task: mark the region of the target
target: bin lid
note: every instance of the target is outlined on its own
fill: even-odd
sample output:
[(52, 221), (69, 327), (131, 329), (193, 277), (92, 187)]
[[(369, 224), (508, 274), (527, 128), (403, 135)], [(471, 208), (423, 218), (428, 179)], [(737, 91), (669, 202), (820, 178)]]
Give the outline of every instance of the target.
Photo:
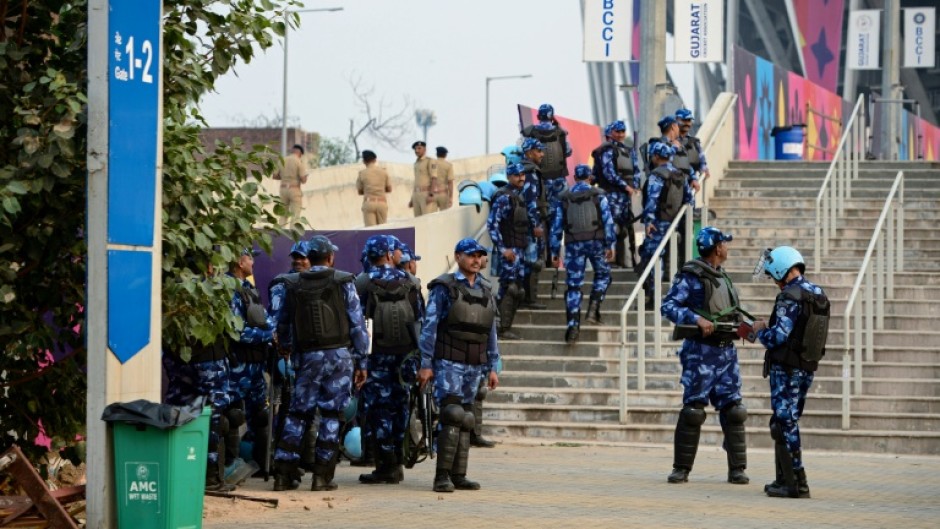
[(776, 126), (772, 128), (770, 135), (774, 136), (779, 133), (782, 133), (790, 131), (796, 128), (806, 128), (806, 124), (793, 124), (789, 125), (781, 126)]
[(114, 403), (107, 406), (104, 410), (101, 419), (107, 422), (118, 422), (137, 425), (147, 425), (163, 430), (171, 429), (187, 424), (200, 416), (203, 408), (207, 403), (205, 398), (201, 397), (186, 406), (176, 406), (167, 404), (157, 403), (142, 399), (124, 403)]

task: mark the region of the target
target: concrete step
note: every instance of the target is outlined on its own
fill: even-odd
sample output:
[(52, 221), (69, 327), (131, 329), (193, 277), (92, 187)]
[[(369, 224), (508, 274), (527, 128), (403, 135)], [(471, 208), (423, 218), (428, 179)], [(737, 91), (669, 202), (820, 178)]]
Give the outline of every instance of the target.
[[(738, 208), (763, 208), (766, 214), (773, 213), (778, 214), (782, 212), (791, 213), (796, 216), (806, 216), (815, 216), (815, 203), (816, 193), (803, 196), (775, 197), (749, 197), (755, 200), (742, 201), (742, 197), (717, 194), (709, 201), (709, 207), (718, 215), (718, 219), (733, 215), (731, 210)], [(846, 216), (865, 217), (872, 217), (877, 218), (884, 205), (884, 196), (880, 197), (853, 197), (851, 202), (845, 210)], [(905, 216), (910, 213), (916, 218), (921, 218), (920, 214), (929, 216), (937, 214), (932, 209), (935, 201), (914, 196), (905, 198)]]
[[(778, 171), (790, 174), (812, 171), (820, 171), (824, 173), (829, 169), (832, 161), (771, 161), (767, 160), (757, 161), (734, 160), (729, 162), (729, 170), (732, 174), (738, 171), (745, 171), (752, 170), (757, 172)], [(859, 171), (871, 171), (896, 172), (900, 170), (909, 171), (940, 171), (940, 163), (926, 161), (882, 161), (858, 160)]]
[[(488, 394), (485, 405), (496, 404), (525, 404), (533, 406), (548, 405), (566, 405), (618, 407), (620, 402), (619, 389), (601, 389), (555, 388), (549, 391), (536, 387), (501, 387), (496, 391)], [(917, 414), (940, 414), (940, 397), (851, 395), (850, 408), (852, 413), (867, 412)], [(677, 409), (682, 408), (682, 396), (680, 392), (662, 391), (636, 391), (634, 386), (627, 394), (629, 406), (654, 407)], [(820, 411), (841, 412), (842, 406), (842, 395), (814, 394), (810, 403), (811, 407)], [(770, 409), (770, 395), (766, 386), (762, 391), (752, 392), (744, 395), (743, 403), (749, 409)]]
[[(544, 439), (548, 441), (576, 442), (581, 441), (672, 444), (675, 424), (646, 425), (642, 424), (590, 423), (570, 423), (495, 421), (484, 422), (485, 432), (490, 434)], [(801, 428), (801, 435), (804, 446), (817, 450), (833, 450), (883, 453), (940, 455), (940, 433), (923, 431), (910, 432), (857, 430), (846, 431), (830, 429)], [(708, 425), (703, 428), (699, 446), (720, 446), (724, 438), (719, 427)], [(773, 441), (768, 434), (752, 432), (747, 437), (748, 447), (771, 448)]]
[[(720, 217), (712, 222), (723, 230), (729, 230), (736, 235), (742, 228), (758, 228), (769, 229), (790, 228), (815, 229), (815, 214), (796, 216), (770, 216), (770, 212), (760, 209), (753, 209), (754, 213), (740, 212), (741, 216), (729, 215)], [(869, 237), (881, 212), (873, 210), (871, 217), (843, 217), (838, 220), (837, 229), (840, 233), (844, 230), (848, 233), (852, 233), (847, 230), (863, 230), (859, 236), (864, 236), (866, 230)], [(937, 219), (915, 219), (905, 218), (905, 233), (909, 230), (935, 230)]]
[[(548, 405), (506, 404), (488, 403), (484, 408), (484, 425), (490, 421), (525, 422), (557, 422), (566, 423), (602, 422), (615, 423), (619, 421), (619, 408), (614, 406)], [(940, 431), (940, 414), (864, 412), (850, 413), (850, 430), (927, 431)], [(646, 424), (650, 425), (677, 424), (680, 407), (669, 408), (657, 407), (631, 406), (628, 411), (631, 424)], [(814, 401), (810, 400), (800, 420), (800, 428), (841, 430), (841, 411), (820, 410), (812, 406)], [(771, 408), (748, 408), (747, 428), (757, 430), (765, 428), (773, 414)], [(718, 413), (707, 413), (706, 425), (719, 426)]]
[[(755, 199), (772, 198), (811, 198), (815, 199), (819, 191), (818, 187), (808, 188), (797, 188), (783, 187), (762, 189), (749, 187), (737, 189), (721, 186), (715, 190), (714, 198), (751, 198)], [(880, 189), (861, 188), (852, 186), (852, 199), (882, 199), (886, 197), (887, 191)], [(918, 200), (940, 199), (940, 189), (918, 189), (917, 194)]]
[[(500, 375), (501, 384), (511, 387), (530, 387), (559, 388), (593, 388), (614, 389), (619, 388), (619, 375), (607, 373), (564, 373), (533, 371), (515, 371), (507, 368)], [(882, 379), (871, 378), (863, 381), (863, 390), (866, 395), (940, 396), (940, 380)], [(646, 390), (658, 390), (683, 391), (677, 375), (673, 374), (664, 374), (648, 373), (646, 377)], [(842, 377), (819, 377), (814, 378), (813, 393), (842, 394)], [(766, 388), (767, 381), (760, 376), (742, 375), (742, 392), (746, 393)]]
[[(783, 186), (789, 187), (814, 189), (818, 193), (824, 180), (825, 173), (813, 174), (804, 173), (792, 176), (781, 182), (781, 174), (769, 173), (761, 174), (757, 173), (745, 174), (732, 174), (722, 178), (718, 188), (779, 188)], [(932, 189), (940, 187), (940, 172), (932, 171), (905, 172), (905, 191), (911, 191), (915, 192), (926, 189)], [(868, 188), (888, 190), (892, 187), (896, 173), (883, 173), (865, 172), (851, 182), (851, 190)]]

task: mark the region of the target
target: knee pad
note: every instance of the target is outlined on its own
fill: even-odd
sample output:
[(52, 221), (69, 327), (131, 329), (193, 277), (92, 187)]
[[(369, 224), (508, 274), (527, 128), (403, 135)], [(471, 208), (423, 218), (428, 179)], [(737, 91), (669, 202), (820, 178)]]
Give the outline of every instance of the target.
[(440, 414), (440, 422), (445, 425), (458, 427), (462, 426), (466, 412), (460, 404), (448, 404), (442, 407)]
[(481, 383), (476, 395), (475, 400), (479, 401), (483, 401), (486, 397), (488, 392), (488, 387), (485, 382), (485, 379), (481, 379)]
[(229, 432), (230, 428), (230, 424), (225, 415), (220, 415), (217, 423), (211, 426), (210, 429), (215, 433), (221, 437), (223, 437)]
[(724, 408), (721, 412), (729, 423), (736, 424), (744, 424), (748, 416), (747, 409), (739, 402), (737, 402)]
[(238, 428), (246, 422), (245, 411), (240, 407), (231, 407), (224, 412), (224, 417), (228, 420), (229, 428)]
[(471, 411), (464, 410), (463, 417), (460, 426), (461, 431), (467, 432), (473, 430), (475, 425), (475, 414)]
[(701, 426), (705, 421), (706, 417), (706, 413), (704, 409), (691, 405), (687, 405), (680, 411), (680, 419), (687, 424), (694, 426)]
[(770, 425), (770, 433), (772, 438), (778, 443), (783, 443), (785, 440), (782, 428), (778, 422), (772, 421)]

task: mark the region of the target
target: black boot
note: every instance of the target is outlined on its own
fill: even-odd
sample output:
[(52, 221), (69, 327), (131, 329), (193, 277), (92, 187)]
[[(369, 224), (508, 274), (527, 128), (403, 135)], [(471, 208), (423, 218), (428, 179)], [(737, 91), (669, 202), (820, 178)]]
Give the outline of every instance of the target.
[(673, 471), (666, 480), (670, 483), (683, 483), (688, 481), (688, 476), (693, 466), (701, 433), (701, 426), (705, 419), (705, 409), (687, 405), (680, 412), (674, 437), (674, 460)]
[(620, 234), (626, 230), (618, 226), (615, 245), (615, 256), (614, 267), (625, 269), (627, 267), (625, 237), (626, 239), (626, 233)]
[(725, 408), (720, 413), (720, 421), (724, 436), (723, 447), (727, 453), (728, 470), (728, 483), (745, 485), (749, 483), (749, 478), (744, 471), (747, 465), (745, 422), (747, 418), (747, 410), (739, 401)]
[(540, 262), (537, 267), (533, 266), (533, 269), (530, 275), (526, 276), (524, 285), (525, 297), (521, 306), (533, 310), (543, 310), (548, 309), (546, 305), (538, 301), (539, 297), (539, 280), (540, 272), (542, 267)]
[(576, 312), (567, 312), (567, 318), (568, 324), (565, 336), (565, 342), (570, 345), (576, 343), (579, 337), (580, 331), (580, 309)]
[(304, 470), (312, 472), (315, 464), (316, 457), (315, 453), (316, 449), (317, 433), (315, 425), (312, 420), (307, 425), (301, 441), (299, 467)]
[(376, 470), (367, 474), (362, 474), (358, 477), (360, 482), (368, 484), (398, 484), (402, 479), (403, 471), (394, 452), (380, 451), (377, 455), (377, 459)]
[(479, 483), (474, 481), (469, 480), (466, 476), (470, 445), (470, 441), (471, 431), (460, 431), (457, 448), (450, 476), (451, 481), (456, 489), (461, 490), (478, 490), (481, 488)]
[(586, 322), (597, 325), (602, 324), (601, 309), (601, 303), (600, 294), (597, 292), (592, 292), (590, 298), (589, 304), (585, 318)]
[(806, 475), (805, 468), (801, 468), (794, 471), (797, 481), (798, 488), (799, 498), (810, 498), (810, 492)]
[(777, 442), (775, 445), (775, 456), (780, 466), (782, 481), (769, 484), (765, 487), (765, 493), (771, 497), (780, 497), (799, 498), (799, 491), (791, 454), (787, 450), (785, 442)]
[(299, 461), (275, 461), (274, 466), (274, 484), (273, 491), (296, 490), (300, 484), (301, 471), (298, 465)]
[(771, 488), (784, 486), (785, 482), (784, 480), (783, 473), (779, 459), (775, 456), (774, 460), (775, 462), (775, 479), (772, 483), (765, 484), (764, 490), (765, 494)]
[(437, 440), (438, 450), (437, 467), (433, 487), (434, 492), (452, 492), (456, 489), (451, 481), (451, 470), (454, 464), (458, 447), (460, 432), (459, 427), (451, 425), (443, 425), (439, 431)]
[(339, 487), (333, 480), (338, 459), (339, 453), (336, 446), (332, 457), (328, 460), (317, 459), (312, 467), (313, 479), (311, 491), (330, 491), (335, 490)]
[(236, 486), (227, 484), (224, 480), (226, 459), (226, 449), (224, 437), (220, 437), (217, 446), (218, 455), (216, 464), (207, 464), (207, 470), (205, 486), (205, 490), (210, 491), (226, 492), (234, 490)]
[(524, 295), (519, 286), (513, 283), (508, 286), (505, 290), (502, 298), (499, 303), (500, 318), (499, 322), (498, 337), (504, 340), (520, 340), (522, 337), (510, 330), (512, 325), (518, 305)]
[(253, 432), (254, 438), (252, 448), (252, 459), (257, 463), (260, 468), (258, 472), (252, 477), (267, 477), (265, 469), (271, 469), (271, 459), (273, 455), (273, 450), (271, 449), (269, 436), (270, 430), (266, 427), (259, 427)]

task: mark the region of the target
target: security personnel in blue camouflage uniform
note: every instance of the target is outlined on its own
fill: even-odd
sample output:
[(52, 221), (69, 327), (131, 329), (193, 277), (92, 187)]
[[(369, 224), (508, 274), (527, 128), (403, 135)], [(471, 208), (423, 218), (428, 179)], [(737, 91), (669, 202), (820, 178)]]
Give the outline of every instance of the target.
[(521, 147), (524, 154), (522, 164), (525, 177), (522, 193), (530, 219), (535, 227), (530, 235), (525, 250), (524, 262), (525, 266), (523, 286), (524, 294), (521, 306), (529, 309), (540, 310), (547, 309), (546, 305), (538, 302), (538, 294), (539, 276), (544, 267), (545, 242), (547, 222), (551, 215), (551, 205), (548, 198), (548, 189), (550, 185), (543, 180), (540, 165), (544, 156), (544, 145), (536, 139), (526, 137)]
[(747, 484), (745, 423), (748, 413), (741, 401), (741, 378), (736, 349), (733, 340), (738, 337), (737, 328), (740, 318), (738, 295), (730, 279), (721, 266), (728, 258), (728, 243), (733, 237), (710, 226), (699, 231), (696, 242), (701, 258), (687, 262), (677, 274), (662, 304), (661, 315), (677, 325), (696, 325), (700, 331), (698, 337), (685, 339), (678, 353), (682, 364), (683, 407), (679, 414), (674, 440), (675, 446), (673, 471), (668, 478), (669, 483), (685, 483), (695, 460), (702, 425), (706, 418), (705, 408), (709, 402), (719, 411), (719, 419), (724, 435), (723, 447), (726, 451), (729, 469), (728, 481), (735, 484)]
[(491, 291), (480, 272), (486, 249), (471, 237), (457, 242), (454, 255), (458, 268), (456, 272), (440, 276), (429, 284), (429, 300), (419, 342), (421, 361), (418, 378), (423, 388), (433, 377), (433, 397), (440, 411), (440, 420), (437, 438), (437, 462), (433, 490), (437, 492), (452, 492), (456, 489), (467, 490), (479, 490), (480, 484), (466, 478), (471, 436), (475, 425), (473, 405), (481, 378), (486, 378), (489, 391), (498, 386), (496, 367), (499, 359), (496, 331), (496, 304)]
[(296, 242), (291, 248), (289, 254), (291, 261), (291, 273), (299, 273), (305, 271), (310, 268), (310, 263), (307, 256), (308, 250), (306, 241), (301, 240)]
[(828, 327), (830, 303), (823, 290), (803, 277), (805, 266), (802, 256), (792, 247), (780, 246), (765, 256), (764, 269), (780, 289), (769, 324), (763, 321), (756, 322), (757, 337), (766, 348), (764, 376), (770, 376), (771, 405), (773, 413), (770, 428), (775, 444), (776, 479), (764, 488), (768, 496), (776, 497), (809, 498), (810, 494), (802, 458), (798, 421), (803, 412), (806, 396), (811, 386), (820, 359), (824, 356)]
[(545, 147), (545, 156), (540, 164), (543, 178), (549, 182), (553, 182), (549, 186), (549, 197), (552, 201), (565, 187), (565, 179), (568, 175), (567, 163), (566, 159), (573, 154), (567, 139), (568, 132), (560, 126), (554, 116), (554, 108), (549, 104), (543, 104), (538, 108), (537, 115), (538, 123), (525, 127), (521, 132), (522, 137), (535, 139), (541, 142)]
[[(195, 340), (191, 347), (191, 356), (187, 362), (175, 351), (163, 351), (162, 362), (168, 381), (165, 402), (170, 405), (181, 406), (190, 405), (196, 398), (207, 398), (212, 409), (208, 439), (206, 490), (230, 490), (234, 488), (224, 483), (224, 470), (226, 463), (225, 438), (231, 427), (227, 415), (231, 406), (232, 393), (229, 375), (230, 367), (223, 337), (218, 337), (211, 345), (205, 345)], [(210, 281), (213, 272), (210, 264), (208, 274)], [(233, 426), (236, 430), (242, 423)]]
[(348, 403), (353, 385), (360, 388), (367, 376), (368, 337), (359, 300), (352, 282), (352, 275), (334, 270), (332, 266), (337, 248), (325, 236), (316, 235), (308, 243), (309, 257), (312, 267), (306, 272), (289, 275), (286, 281), (272, 287), (272, 316), (277, 323), (278, 338), (281, 346), (290, 350), (297, 377), (294, 394), (281, 437), (276, 441), (274, 490), (294, 489), (298, 486), (301, 440), (306, 426), (319, 411), (320, 418), (313, 474), (312, 491), (334, 490), (338, 487), (333, 481), (338, 454), (338, 445), (342, 414)]
[(629, 227), (634, 221), (631, 196), (640, 185), (640, 169), (636, 153), (632, 146), (624, 143), (626, 139), (626, 127), (623, 121), (618, 120), (609, 124), (604, 131), (607, 141), (593, 151), (595, 184), (605, 191), (615, 226), (617, 239), (615, 248), (616, 264), (624, 269), (627, 265), (625, 240), (628, 234)]
[[(670, 161), (674, 153), (672, 147), (658, 141), (649, 147), (650, 157), (654, 168), (648, 177), (643, 189), (644, 205), (642, 217), (646, 236), (640, 249), (643, 268), (647, 265), (652, 258), (665, 233), (683, 205), (692, 203), (692, 192), (685, 175), (674, 167)], [(651, 274), (644, 286), (647, 293), (648, 307), (653, 304), (653, 280), (660, 280)], [(663, 273), (667, 271), (669, 257), (668, 252), (664, 254)]]
[[(248, 279), (253, 274), (254, 254), (246, 249), (239, 257), (238, 261), (231, 266), (228, 275), (238, 280), (238, 286), (231, 302), (231, 309), (244, 323), (238, 341), (230, 344), (230, 383), (233, 394), (233, 407), (243, 414), (247, 422), (248, 436), (253, 442), (252, 459), (262, 467), (270, 445), (269, 430), (269, 407), (267, 383), (264, 376), (272, 350), (274, 323), (263, 306), (258, 291)], [(240, 445), (238, 429), (230, 429), (226, 441), (227, 460), (233, 461), (238, 456)]]
[[(670, 145), (674, 150), (674, 155), (672, 161), (673, 166), (687, 175), (689, 185), (692, 189), (692, 198), (689, 203), (693, 208), (695, 207), (694, 194), (700, 190), (699, 173), (693, 165), (693, 155), (687, 147), (687, 143), (696, 144), (697, 140), (693, 141), (682, 137), (683, 123), (689, 123), (685, 130), (687, 134), (691, 124), (691, 112), (686, 109), (680, 109), (675, 116), (669, 115), (662, 118), (658, 123), (663, 134), (659, 141)], [(680, 241), (685, 234), (684, 223), (693, 222), (692, 216), (688, 216), (680, 224), (679, 237)], [(689, 257), (685, 255), (685, 245), (680, 243), (679, 248), (678, 262), (683, 262)], [(689, 118), (680, 121), (679, 115)], [(699, 154), (699, 150), (693, 154)]]
[(500, 319), (499, 332), (502, 339), (521, 339), (511, 329), (515, 314), (524, 297), (524, 284), (526, 268), (524, 261), (524, 252), (530, 236), (536, 226), (528, 211), (526, 202), (522, 193), (525, 175), (521, 164), (511, 164), (506, 168), (509, 184), (500, 189), (494, 197), (487, 223), (487, 227), (496, 252), (500, 254), (499, 269), (499, 290), (498, 294)]
[(398, 484), (403, 478), (403, 459), (402, 446), (409, 422), (409, 389), (402, 380), (415, 380), (414, 364), (411, 373), (402, 374), (403, 363), (407, 355), (417, 349), (417, 327), (423, 317), (418, 288), (411, 275), (393, 265), (393, 247), (388, 237), (374, 237), (368, 242), (366, 250), (373, 266), (363, 297), (366, 317), (372, 320), (372, 352), (369, 359), (369, 376), (360, 394), (367, 408), (366, 422), (376, 444), (376, 471), (360, 475), (359, 481), (370, 484)]
[(692, 180), (691, 185), (697, 192), (700, 188), (699, 185), (703, 179), (708, 178), (710, 172), (708, 168), (704, 150), (699, 139), (695, 136), (691, 136), (690, 132), (694, 121), (694, 116), (690, 110), (683, 108), (677, 110), (675, 114), (675, 118), (678, 122), (679, 130), (678, 142), (682, 145), (687, 155), (690, 166), (692, 170)]
[(609, 262), (614, 258), (615, 228), (610, 205), (603, 191), (593, 187), (589, 183), (593, 171), (588, 165), (580, 164), (575, 167), (575, 184), (559, 196), (559, 200), (555, 207), (554, 222), (551, 228), (550, 249), (553, 262), (558, 266), (562, 236), (565, 242), (565, 268), (567, 272), (566, 310), (567, 320), (566, 343), (575, 343), (579, 335), (581, 296), (581, 286), (584, 280), (586, 265), (589, 260), (595, 274), (586, 319), (590, 323), (601, 324), (600, 308), (611, 280)]

